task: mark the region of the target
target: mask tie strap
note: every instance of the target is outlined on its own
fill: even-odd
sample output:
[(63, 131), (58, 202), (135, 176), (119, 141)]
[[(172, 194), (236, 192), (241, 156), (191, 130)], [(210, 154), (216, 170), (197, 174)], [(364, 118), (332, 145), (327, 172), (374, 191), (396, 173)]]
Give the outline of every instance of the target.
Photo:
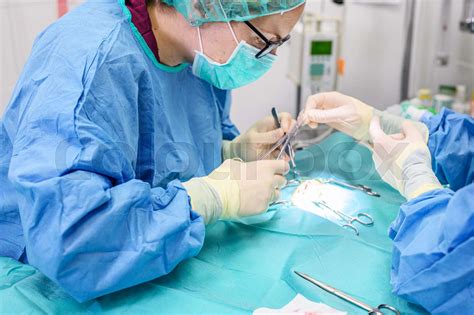
[(237, 45), (239, 44), (239, 42), (233, 29), (230, 23), (231, 22), (227, 22), (228, 26), (230, 30)]
[(197, 28), (198, 36), (199, 40), (200, 52), (203, 53), (203, 46), (201, 34), (199, 25)]
[[(227, 24), (237, 45), (239, 44), (239, 42), (235, 33), (229, 21), (227, 21)], [(227, 15), (224, 9), (221, 1), (219, 0), (218, 1), (219, 5), (225, 18), (226, 19), (227, 19)]]

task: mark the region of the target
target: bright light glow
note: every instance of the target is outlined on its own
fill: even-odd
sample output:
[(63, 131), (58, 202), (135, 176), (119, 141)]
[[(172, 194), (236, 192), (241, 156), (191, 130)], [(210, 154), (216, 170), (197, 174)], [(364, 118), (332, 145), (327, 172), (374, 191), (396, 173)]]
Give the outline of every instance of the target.
[(331, 211), (318, 206), (313, 202), (323, 201), (330, 207), (341, 211), (348, 214), (355, 212), (355, 208), (354, 211), (350, 211), (350, 205), (353, 194), (348, 190), (335, 185), (323, 183), (315, 179), (302, 182), (296, 189), (292, 195), (291, 200), (296, 207), (334, 222), (341, 222), (341, 218)]

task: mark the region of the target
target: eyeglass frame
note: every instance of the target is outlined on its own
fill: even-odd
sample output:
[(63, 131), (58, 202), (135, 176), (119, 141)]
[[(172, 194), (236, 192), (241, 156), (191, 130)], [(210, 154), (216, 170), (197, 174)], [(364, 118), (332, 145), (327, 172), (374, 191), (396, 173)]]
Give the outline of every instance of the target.
[(259, 36), (259, 38), (265, 42), (265, 47), (258, 52), (254, 57), (258, 59), (263, 57), (270, 53), (275, 49), (279, 47), (289, 40), (291, 36), (289, 34), (283, 38), (277, 41), (270, 40), (257, 29), (253, 24), (248, 21), (244, 21), (244, 22), (255, 34)]

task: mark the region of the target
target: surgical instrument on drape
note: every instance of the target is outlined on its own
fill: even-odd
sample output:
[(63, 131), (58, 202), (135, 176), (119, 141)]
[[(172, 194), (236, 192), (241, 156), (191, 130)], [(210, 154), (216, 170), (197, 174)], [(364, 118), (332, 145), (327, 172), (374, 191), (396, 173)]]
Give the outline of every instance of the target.
[(355, 217), (349, 215), (337, 209), (330, 207), (326, 202), (322, 200), (312, 201), (314, 204), (323, 209), (329, 210), (340, 218), (343, 222), (342, 227), (346, 227), (352, 230), (359, 236), (359, 231), (357, 227), (352, 223), (357, 222), (365, 226), (373, 226), (374, 222), (373, 218), (369, 214), (362, 212), (357, 213)]
[(318, 179), (320, 182), (325, 183), (332, 183), (349, 189), (358, 190), (363, 192), (371, 196), (378, 197), (380, 197), (380, 194), (374, 191), (369, 187), (365, 185), (360, 184), (356, 184), (354, 185), (344, 182), (337, 180), (333, 178), (329, 178), (327, 179)]
[(313, 278), (306, 274), (296, 271), (294, 271), (297, 275), (313, 284), (322, 289), (350, 303), (354, 305), (367, 311), (369, 315), (381, 315), (385, 314), (381, 311), (384, 309), (388, 310), (396, 315), (400, 315), (399, 310), (392, 306), (385, 304), (381, 304), (377, 307), (373, 307), (339, 290), (324, 283)]

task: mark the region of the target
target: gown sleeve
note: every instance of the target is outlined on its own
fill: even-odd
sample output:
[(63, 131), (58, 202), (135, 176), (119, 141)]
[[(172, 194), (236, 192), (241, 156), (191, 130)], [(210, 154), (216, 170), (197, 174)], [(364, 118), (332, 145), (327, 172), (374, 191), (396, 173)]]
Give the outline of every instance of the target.
[(459, 114), (444, 108), (439, 114), (424, 122), (429, 130), (429, 135), (428, 146), (432, 155), (432, 168), (442, 184), (447, 184), (455, 191), (465, 186), (474, 182), (474, 163), (473, 159), (474, 149), (474, 119), (467, 115)]
[[(205, 231), (203, 219), (192, 211), (187, 193), (179, 181), (171, 181), (164, 187), (151, 187), (149, 183), (136, 179), (134, 171), (139, 153), (138, 140), (141, 130), (140, 119), (144, 119), (137, 109), (136, 98), (140, 90), (140, 76), (133, 71), (141, 66), (125, 46), (118, 50), (104, 42), (95, 56), (84, 58), (78, 52), (68, 51), (75, 56), (65, 56), (50, 46), (36, 46), (20, 80), (12, 106), (18, 107), (16, 135), (11, 135), (13, 146), (9, 177), (20, 197), (18, 202), (26, 245), (27, 260), (76, 299), (81, 302), (145, 282), (169, 273), (178, 263), (197, 254), (202, 247)], [(108, 59), (107, 52), (115, 50), (118, 54)]]
[(473, 177), (474, 169), (472, 160), (474, 149), (473, 119), (444, 109), (441, 114), (432, 118), (428, 123), (430, 134), (428, 145), (432, 153), (434, 171), (444, 184), (449, 184), (451, 188), (430, 191), (402, 205), (398, 216), (388, 232), (394, 243), (391, 279), (394, 293), (422, 306), (431, 313), (444, 314), (474, 314), (474, 223), (474, 190)]

